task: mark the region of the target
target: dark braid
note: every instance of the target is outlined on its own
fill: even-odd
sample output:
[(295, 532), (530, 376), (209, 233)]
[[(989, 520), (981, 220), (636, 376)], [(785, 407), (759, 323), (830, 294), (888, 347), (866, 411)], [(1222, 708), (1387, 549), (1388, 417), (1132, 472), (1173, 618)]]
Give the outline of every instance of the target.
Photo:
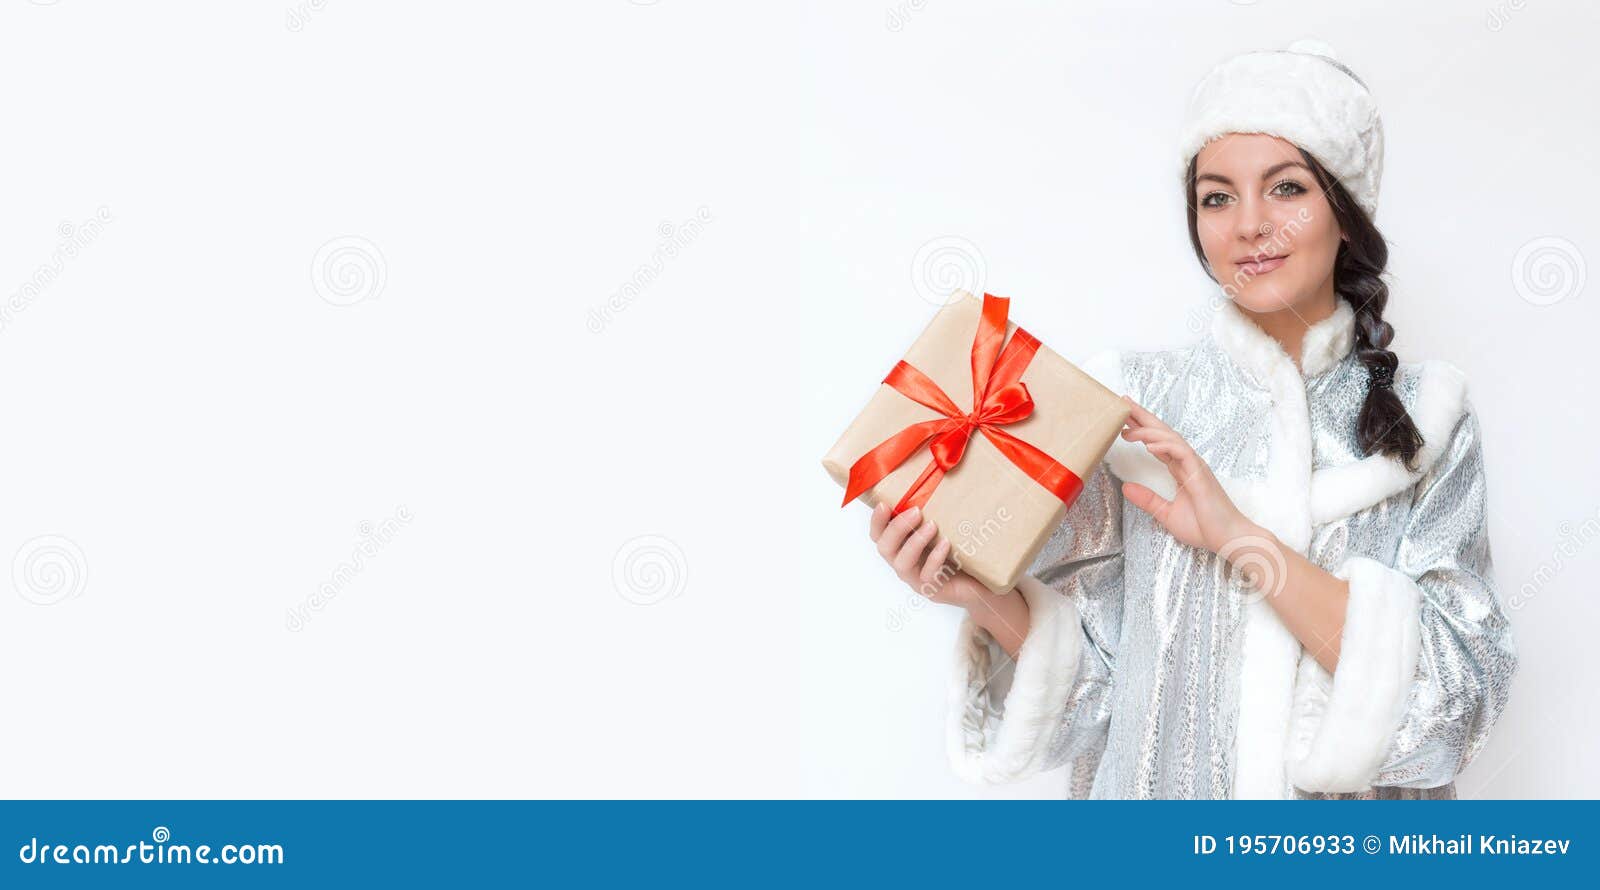
[[(1355, 314), (1355, 350), (1368, 371), (1367, 393), (1357, 419), (1357, 439), (1364, 453), (1394, 455), (1413, 470), (1424, 440), (1392, 386), (1399, 358), (1389, 348), (1395, 331), (1382, 317), (1388, 298), (1388, 285), (1382, 278), (1387, 262), (1387, 244), (1373, 222), (1338, 181), (1308, 153), (1301, 149), (1300, 153), (1322, 186), (1344, 237), (1334, 262), (1334, 287), (1337, 294), (1349, 302)], [(1191, 158), (1185, 184), (1191, 244), (1209, 276), (1216, 279), (1206, 262), (1198, 231), (1195, 191), (1196, 162)]]

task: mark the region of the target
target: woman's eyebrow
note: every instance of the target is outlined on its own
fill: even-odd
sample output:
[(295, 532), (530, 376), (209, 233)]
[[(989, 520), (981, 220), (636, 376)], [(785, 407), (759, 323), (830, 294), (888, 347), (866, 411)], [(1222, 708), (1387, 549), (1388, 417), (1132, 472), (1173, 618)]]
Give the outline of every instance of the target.
[[(1298, 161), (1289, 160), (1278, 163), (1266, 169), (1260, 176), (1263, 180), (1288, 167), (1299, 167), (1309, 173), (1310, 169), (1304, 164)], [(1232, 180), (1220, 174), (1212, 173), (1203, 173), (1196, 176), (1196, 182), (1207, 180), (1213, 180), (1228, 186), (1233, 186)]]
[(1290, 160), (1274, 165), (1263, 172), (1261, 178), (1265, 179), (1286, 168), (1291, 167), (1300, 167), (1308, 173), (1311, 172), (1310, 168), (1299, 161)]

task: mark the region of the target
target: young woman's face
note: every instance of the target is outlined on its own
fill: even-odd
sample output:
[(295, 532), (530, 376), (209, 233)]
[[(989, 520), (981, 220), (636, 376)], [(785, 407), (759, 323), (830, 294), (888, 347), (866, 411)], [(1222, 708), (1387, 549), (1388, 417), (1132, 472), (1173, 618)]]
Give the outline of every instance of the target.
[(1232, 133), (1206, 144), (1197, 155), (1195, 195), (1197, 232), (1210, 269), (1229, 297), (1244, 309), (1265, 313), (1293, 306), (1315, 297), (1331, 278), (1341, 233), (1328, 200), (1294, 144), (1267, 134)]

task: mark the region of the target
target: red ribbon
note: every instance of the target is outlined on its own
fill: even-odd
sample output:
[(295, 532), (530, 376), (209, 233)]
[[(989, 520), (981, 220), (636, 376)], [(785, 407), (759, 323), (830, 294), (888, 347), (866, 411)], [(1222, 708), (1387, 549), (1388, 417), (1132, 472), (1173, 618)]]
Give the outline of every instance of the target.
[(1009, 299), (986, 294), (971, 354), (974, 411), (965, 414), (924, 372), (901, 360), (882, 381), (916, 402), (941, 413), (944, 417), (910, 425), (870, 450), (852, 465), (844, 494), (844, 506), (876, 484), (931, 440), (932, 461), (909, 487), (892, 513), (925, 505), (944, 476), (958, 464), (974, 431), (981, 432), (1006, 458), (1065, 503), (1071, 503), (1083, 486), (1081, 478), (1044, 452), (998, 428), (1027, 418), (1035, 407), (1028, 390), (1020, 379), (1041, 343), (1019, 327), (1006, 343)]

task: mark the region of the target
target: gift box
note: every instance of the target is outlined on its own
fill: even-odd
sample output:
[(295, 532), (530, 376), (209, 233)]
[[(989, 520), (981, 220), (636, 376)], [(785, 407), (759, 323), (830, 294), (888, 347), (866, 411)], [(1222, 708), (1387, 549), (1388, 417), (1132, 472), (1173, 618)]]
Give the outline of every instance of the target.
[(1009, 300), (985, 294), (982, 301), (964, 292), (939, 311), (822, 461), (827, 471), (846, 490), (844, 504), (858, 498), (873, 506), (888, 501), (896, 514), (917, 505), (952, 544), (952, 563), (997, 593), (1010, 590), (1037, 555), (1123, 427), (1130, 412), (1125, 401), (1008, 320)]

